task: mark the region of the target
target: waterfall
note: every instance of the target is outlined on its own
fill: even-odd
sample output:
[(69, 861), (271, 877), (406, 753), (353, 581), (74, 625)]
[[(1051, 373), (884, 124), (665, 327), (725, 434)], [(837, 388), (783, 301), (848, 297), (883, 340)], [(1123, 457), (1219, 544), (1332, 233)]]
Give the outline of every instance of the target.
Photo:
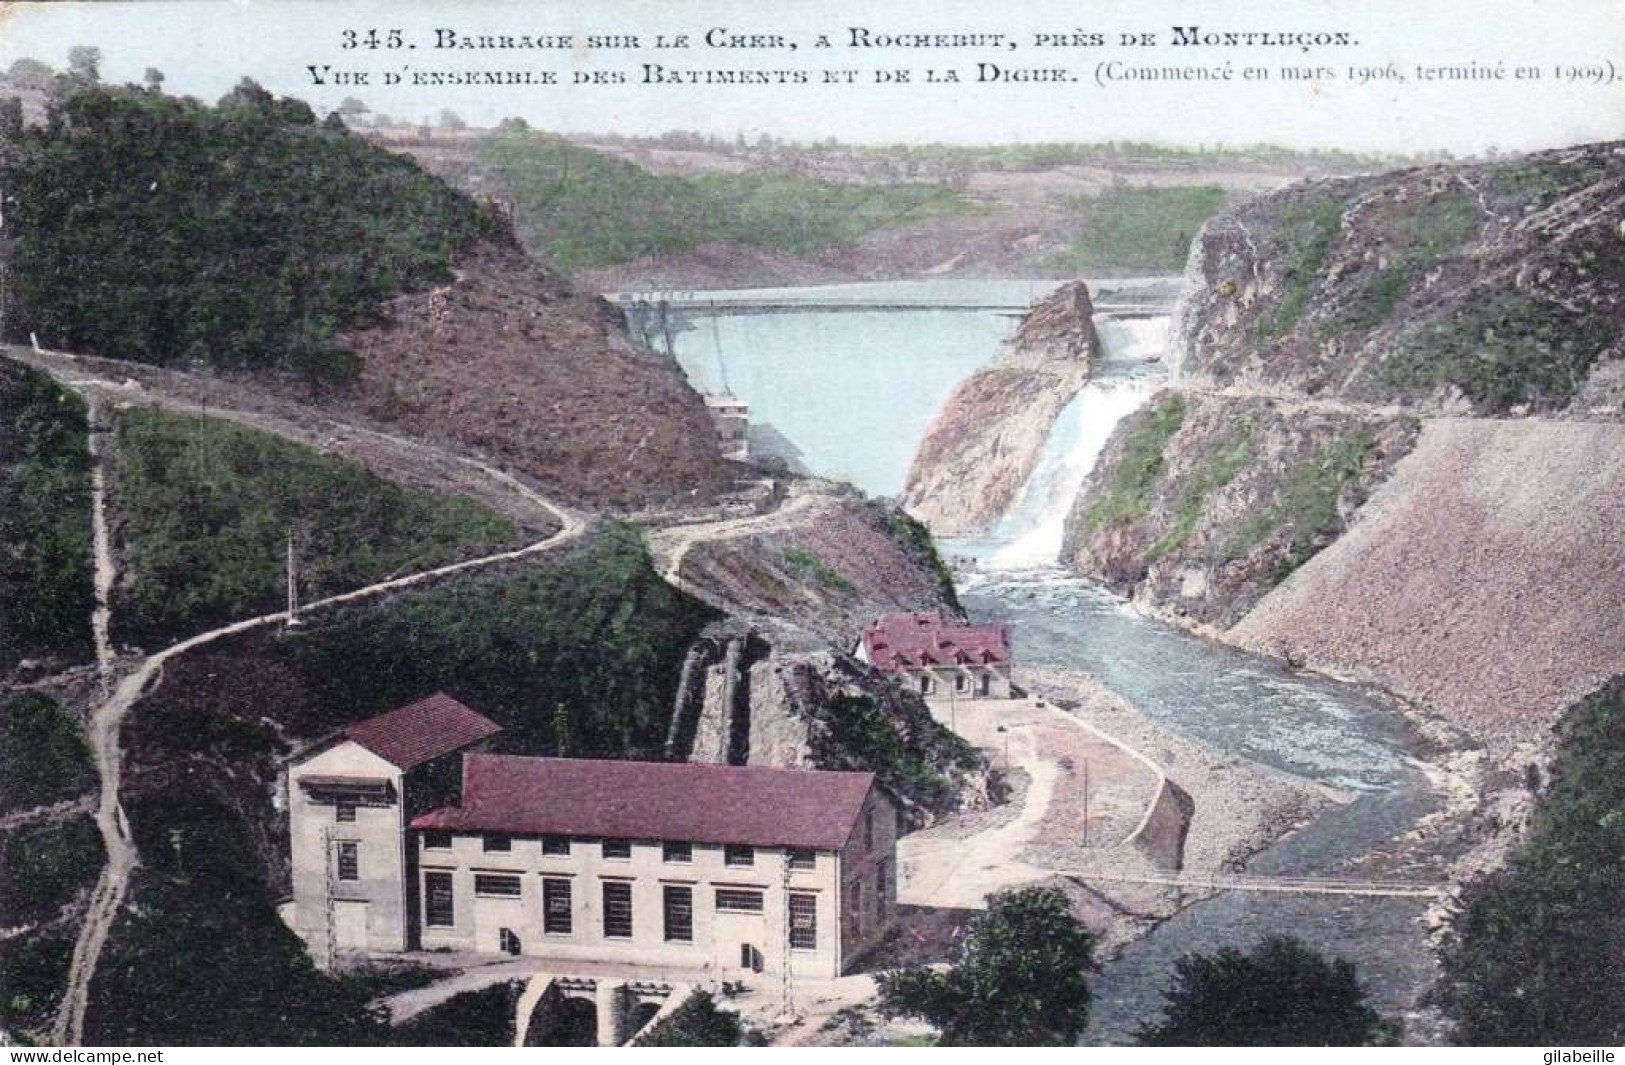
[(1169, 326), (1168, 318), (1105, 320), (1098, 323), (1103, 355), (1093, 377), (1068, 404), (1054, 423), (1038, 463), (1015, 501), (991, 533), (991, 540), (1002, 545), (985, 560), (988, 567), (995, 570), (1036, 569), (1056, 564), (1062, 545), (1065, 521), (1084, 482), (1118, 422), (1141, 406), (1163, 378), (1157, 360), (1166, 348)]

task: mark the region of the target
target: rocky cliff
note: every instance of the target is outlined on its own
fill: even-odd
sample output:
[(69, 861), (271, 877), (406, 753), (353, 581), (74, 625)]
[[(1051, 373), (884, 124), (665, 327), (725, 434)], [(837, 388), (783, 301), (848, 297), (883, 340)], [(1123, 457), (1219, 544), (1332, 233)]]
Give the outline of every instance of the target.
[(1058, 416), (1087, 379), (1100, 350), (1089, 293), (1084, 282), (1075, 281), (1061, 287), (1031, 310), (1024, 318), (994, 363), (971, 376), (954, 391), (922, 441), (909, 470), (903, 499), (905, 507), (942, 537), (985, 531), (1006, 511), (1039, 461), (1047, 437)]
[(1625, 667), (1625, 652), (1603, 630), (1625, 610), (1619, 547), (1625, 536), (1625, 358), (1625, 145), (1606, 144), (1470, 166), (1425, 168), (1366, 178), (1301, 184), (1242, 206), (1207, 225), (1193, 248), (1173, 331), (1173, 385), (1120, 426), (1077, 500), (1069, 522), (1063, 559), (1161, 613), (1297, 662), (1379, 683), (1466, 724), (1482, 738), (1542, 738), (1559, 709)]

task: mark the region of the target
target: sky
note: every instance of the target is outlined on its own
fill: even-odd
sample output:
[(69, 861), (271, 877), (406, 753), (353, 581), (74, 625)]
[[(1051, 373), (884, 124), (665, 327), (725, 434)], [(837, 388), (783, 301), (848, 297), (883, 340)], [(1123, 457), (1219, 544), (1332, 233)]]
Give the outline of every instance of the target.
[[(0, 68), (25, 55), (63, 66), (70, 46), (89, 43), (103, 50), (105, 80), (138, 80), (149, 65), (165, 72), (167, 90), (214, 100), (244, 75), (326, 111), (353, 94), (377, 111), (413, 121), (432, 120), (445, 107), (478, 126), (512, 115), (559, 132), (656, 133), (671, 129), (807, 140), (978, 143), (1133, 140), (1192, 145), (1268, 143), (1361, 151), (1519, 150), (1625, 137), (1625, 0), (1146, 0), (1082, 3), (1077, 0), (866, 0), (649, 0), (358, 2), (335, 0), (160, 0), (124, 3), (0, 3)], [(855, 83), (793, 85), (705, 86), (640, 83), (646, 62), (681, 70), (853, 70)], [(1251, 31), (1346, 34), (1354, 46), (1294, 47), (1169, 46), (1174, 26), (1212, 33)], [(551, 71), (561, 85), (423, 87), (378, 85), (384, 71)], [(854, 27), (890, 33), (1004, 34), (1018, 46), (883, 49), (848, 47)], [(457, 34), (570, 35), (571, 48), (474, 52), (435, 48), (437, 29)], [(1120, 80), (1141, 68), (1221, 69), (1228, 60), (1234, 77), (1227, 81)], [(1504, 79), (1420, 82), (1415, 67), (1474, 64), (1507, 71)], [(796, 50), (708, 47), (701, 42), (709, 30), (785, 37)], [(975, 82), (981, 62), (1005, 71), (1060, 68), (1077, 82)], [(343, 31), (399, 30), (411, 49), (345, 49)], [(367, 73), (367, 87), (312, 83), (312, 65)], [(587, 34), (638, 34), (639, 50), (585, 47)], [(1097, 34), (1106, 46), (1039, 47), (1034, 38)], [(1351, 81), (1350, 67), (1386, 71), (1390, 65), (1407, 80)], [(693, 48), (654, 50), (648, 47), (654, 34), (689, 35)], [(914, 71), (910, 84), (876, 83), (876, 71), (901, 67)], [(926, 68), (961, 74), (959, 84), (922, 84)], [(1156, 34), (1155, 47), (1121, 47), (1122, 33)], [(1287, 67), (1321, 69), (1314, 81), (1283, 81)], [(619, 76), (630, 84), (580, 86), (572, 80)], [(1268, 81), (1241, 80), (1246, 66), (1269, 72)], [(1606, 82), (1561, 80), (1565, 68)], [(1542, 72), (1539, 81), (1513, 77), (1518, 66)], [(820, 32), (836, 47), (813, 47)]]

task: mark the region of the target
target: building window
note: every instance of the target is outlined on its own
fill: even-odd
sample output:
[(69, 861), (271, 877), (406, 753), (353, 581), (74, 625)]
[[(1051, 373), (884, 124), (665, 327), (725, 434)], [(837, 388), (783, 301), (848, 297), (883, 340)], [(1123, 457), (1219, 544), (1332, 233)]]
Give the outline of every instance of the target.
[(886, 914), (888, 903), (889, 864), (885, 859), (877, 864), (875, 899), (875, 910), (878, 918), (883, 920)]
[(692, 862), (692, 844), (685, 841), (664, 841), (663, 846), (663, 861), (670, 863), (679, 863), (686, 864)]
[(542, 836), (542, 852), (544, 856), (567, 857), (571, 854), (571, 841), (569, 837), (561, 836)]
[(954, 685), (956, 692), (965, 692), (969, 686), (968, 678), (962, 674), (955, 674)]
[(863, 923), (863, 881), (860, 877), (852, 881), (851, 894), (848, 900), (848, 905), (850, 910), (854, 934), (861, 934)]
[(452, 927), (455, 922), (453, 875), (448, 872), (424, 872), (425, 924), (430, 927)]
[(790, 893), (788, 897), (789, 929), (789, 944), (792, 950), (817, 950), (817, 899), (815, 895), (804, 893)]
[(603, 933), (606, 938), (630, 939), (633, 934), (632, 884), (624, 881), (604, 881), (603, 886)]
[(356, 818), (356, 803), (346, 801), (338, 801), (335, 805), (335, 821), (340, 822), (354, 822)]
[(340, 841), (335, 843), (335, 861), (337, 878), (341, 881), (359, 881), (359, 843), (354, 841)]
[(604, 839), (602, 843), (602, 855), (604, 859), (623, 860), (631, 859), (631, 841), (623, 839)]
[(865, 811), (865, 844), (866, 850), (872, 850), (874, 847), (874, 819), (872, 808)]
[(475, 895), (481, 897), (494, 897), (517, 898), (522, 894), (521, 877), (516, 874), (476, 874), (474, 878)]
[(483, 838), (483, 851), (488, 852), (511, 852), (511, 839), (508, 835), (494, 834), (486, 834)]
[(984, 672), (979, 676), (979, 693), (986, 697), (990, 692), (990, 678), (988, 674)]
[(762, 913), (764, 908), (764, 893), (760, 890), (730, 889), (718, 888), (715, 895), (715, 903), (717, 912), (748, 913)]
[(522, 953), (522, 944), (520, 938), (510, 929), (505, 927), (499, 929), (499, 948), (502, 952), (510, 955), (517, 956)]
[(569, 879), (560, 877), (548, 877), (543, 880), (544, 931), (549, 934), (568, 935), (573, 931), (572, 893), (572, 884)]
[(788, 851), (788, 866), (794, 870), (812, 870), (816, 868), (816, 851), (802, 849), (792, 849)]
[(422, 836), (424, 849), (450, 849), (452, 845), (452, 834), (448, 831), (425, 831)]
[(746, 845), (726, 845), (724, 849), (725, 866), (746, 867), (754, 865), (754, 848)]
[(675, 942), (693, 942), (693, 919), (692, 888), (685, 885), (664, 885), (663, 890), (664, 932), (666, 941)]

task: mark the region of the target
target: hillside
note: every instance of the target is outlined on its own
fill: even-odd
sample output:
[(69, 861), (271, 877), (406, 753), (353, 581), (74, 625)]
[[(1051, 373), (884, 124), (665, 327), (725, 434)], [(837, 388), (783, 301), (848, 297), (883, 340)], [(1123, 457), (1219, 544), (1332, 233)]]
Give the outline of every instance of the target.
[(1625, 515), (1616, 504), (1625, 485), (1625, 339), (1625, 229), (1625, 147), (1603, 144), (1488, 164), (1408, 170), (1377, 177), (1304, 184), (1242, 205), (1207, 225), (1193, 249), (1173, 331), (1174, 387), (1120, 426), (1078, 500), (1068, 523), (1065, 559), (1157, 611), (1296, 662), (1378, 683), (1438, 711), (1499, 746), (1543, 738), (1559, 711), (1625, 665), (1609, 627), (1625, 605), (1619, 574)]
[(1054, 144), (993, 146), (793, 144), (770, 139), (744, 145), (676, 133), (642, 141), (610, 136), (566, 139), (509, 120), (493, 132), (399, 127), (368, 130), (363, 135), (414, 158), (459, 188), (511, 203), (520, 237), (534, 254), (559, 262), (581, 286), (599, 291), (729, 288), (935, 277), (978, 278), (1110, 276), (1177, 272), (1201, 223), (1226, 206), (1309, 174), (1362, 172), (1380, 160), (1331, 153), (1307, 155), (1271, 149), (1201, 151), (1142, 144)]
[(1621, 358), (1625, 353), (1625, 279), (1619, 223), (1625, 211), (1625, 145), (1601, 144), (1491, 164), (1423, 168), (1370, 178), (1304, 184), (1242, 206), (1207, 226), (1192, 253), (1174, 347), (1179, 378), (1187, 384), (1258, 387), (1370, 403), (1394, 403), (1488, 415), (1532, 411), (1619, 417)]
[(85, 435), (89, 432), (84, 402), (44, 376), (8, 362), (0, 362), (0, 531), (0, 678), (23, 659), (36, 656), (63, 661), (82, 660), (90, 656), (90, 613), (94, 600), (91, 575), (90, 474)]
[(401, 156), (384, 150), (332, 123), (319, 123), (302, 101), (277, 99), (247, 79), (215, 107), (135, 88), (85, 88), (55, 105), (45, 126), (27, 128), (0, 158), (0, 181), (17, 204), (5, 212), (9, 249), (8, 338), (110, 359), (210, 373), (382, 423), (399, 434), (446, 440), (496, 456), (571, 502), (629, 508), (709, 495), (730, 481), (702, 402), (672, 365), (635, 348), (609, 307), (576, 294), (517, 250), (506, 221)]
[(1037, 464), (1050, 431), (1061, 412), (1087, 379), (1100, 351), (1092, 318), (1093, 308), (1086, 284), (1075, 281), (1059, 288), (1027, 313), (992, 364), (974, 373), (956, 388), (921, 441), (910, 466), (903, 497), (904, 507), (943, 537), (984, 531), (1007, 510)]

